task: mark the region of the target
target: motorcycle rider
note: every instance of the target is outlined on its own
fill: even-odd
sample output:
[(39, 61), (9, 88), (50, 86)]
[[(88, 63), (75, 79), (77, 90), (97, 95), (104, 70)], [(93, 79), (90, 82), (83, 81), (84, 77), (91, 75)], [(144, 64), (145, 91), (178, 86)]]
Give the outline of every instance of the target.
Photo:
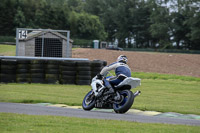
[[(115, 86), (119, 84), (127, 77), (131, 77), (131, 70), (127, 64), (128, 59), (127, 58), (125, 55), (120, 55), (117, 59), (117, 61), (109, 65), (104, 67), (98, 75), (97, 73), (97, 79), (103, 80), (104, 81), (104, 83), (105, 87), (109, 89), (107, 93), (106, 91), (106, 94), (111, 94), (115, 92), (113, 88), (113, 86)], [(109, 79), (109, 81), (106, 79), (104, 79), (102, 78), (105, 76), (106, 76), (109, 71), (112, 71), (110, 70), (115, 70), (115, 74), (116, 76), (112, 78)], [(94, 91), (95, 95), (97, 95), (99, 94), (95, 91), (97, 91), (96, 84), (92, 83), (91, 85)]]

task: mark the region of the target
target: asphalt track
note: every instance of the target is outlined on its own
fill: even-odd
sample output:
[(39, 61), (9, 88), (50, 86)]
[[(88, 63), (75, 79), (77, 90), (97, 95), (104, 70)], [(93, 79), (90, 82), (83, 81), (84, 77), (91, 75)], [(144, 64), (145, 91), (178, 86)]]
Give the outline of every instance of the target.
[(127, 113), (123, 114), (117, 114), (112, 112), (96, 111), (85, 111), (81, 109), (66, 108), (58, 107), (43, 106), (36, 104), (31, 104), (11, 103), (0, 103), (0, 112), (15, 113), (20, 114), (39, 115), (46, 115), (65, 116), (71, 117), (88, 118), (98, 119), (115, 120), (119, 120), (135, 122), (148, 123), (159, 123), (172, 124), (187, 125), (200, 126), (200, 120), (187, 119), (179, 118), (173, 118), (154, 116), (149, 116), (134, 114)]

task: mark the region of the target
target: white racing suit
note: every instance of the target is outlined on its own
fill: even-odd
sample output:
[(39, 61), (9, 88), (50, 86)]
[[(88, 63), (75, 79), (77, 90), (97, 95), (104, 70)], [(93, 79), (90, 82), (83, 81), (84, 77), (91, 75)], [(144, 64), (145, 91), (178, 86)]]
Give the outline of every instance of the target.
[[(105, 67), (101, 70), (100, 75), (106, 76), (109, 71), (114, 70), (115, 70), (115, 74), (116, 76), (114, 77), (109, 79), (109, 81), (105, 79), (103, 80), (104, 82), (105, 87), (113, 91), (112, 85), (113, 86), (115, 86), (122, 82), (126, 77), (131, 77), (131, 71), (127, 64), (120, 62), (115, 62)], [(95, 96), (98, 95), (97, 90), (96, 83), (94, 82), (93, 81), (91, 85), (93, 90), (95, 94)]]

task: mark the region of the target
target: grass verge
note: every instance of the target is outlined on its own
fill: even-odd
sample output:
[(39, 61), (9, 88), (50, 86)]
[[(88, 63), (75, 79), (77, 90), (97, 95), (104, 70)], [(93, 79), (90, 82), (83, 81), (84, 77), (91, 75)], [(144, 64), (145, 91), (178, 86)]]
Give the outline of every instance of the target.
[(7, 102), (26, 103), (61, 103), (71, 105), (81, 105), (82, 99), (86, 93), (86, 92), (90, 90), (90, 87), (88, 86), (65, 85), (53, 84), (21, 84), (12, 83), (8, 84), (0, 84), (0, 101), (3, 102)]
[(182, 76), (171, 74), (165, 74), (153, 73), (137, 72), (132, 72), (132, 77), (135, 77), (143, 79), (156, 79), (171, 80), (175, 80), (190, 81), (196, 81), (200, 82), (200, 78), (189, 76)]
[[(141, 86), (133, 90), (132, 89), (133, 93), (136, 89), (142, 91), (142, 94), (136, 98), (132, 108), (144, 110), (151, 110), (163, 112), (175, 112), (187, 114), (196, 114), (200, 115), (200, 102), (199, 104), (200, 98), (200, 82), (194, 81), (170, 80), (164, 80), (144, 79)], [(71, 105), (81, 105), (83, 99), (85, 95), (91, 88), (90, 86), (63, 85), (38, 84), (0, 84), (0, 102), (6, 102), (29, 103), (39, 103), (43, 102), (52, 103), (61, 103)]]
[(142, 90), (142, 94), (135, 99), (135, 102), (133, 107), (138, 109), (145, 110), (151, 110), (163, 112), (176, 112), (186, 114), (196, 114), (200, 115), (200, 87), (200, 82), (192, 81), (172, 80), (160, 80), (144, 79), (146, 80), (142, 80), (142, 86), (137, 89)]
[(71, 117), (51, 116), (46, 116), (26, 115), (18, 114), (4, 113), (0, 113), (0, 126), (1, 132), (5, 133), (7, 132), (11, 133), (13, 132), (17, 133), (26, 132), (33, 132), (42, 133), (46, 132), (51, 133), (65, 132), (76, 133), (86, 133), (90, 132), (101, 133), (130, 133), (134, 132), (139, 133), (139, 132), (144, 133), (167, 133), (171, 132), (176, 133), (198, 133), (200, 129), (200, 127), (198, 126), (173, 125), (165, 124), (157, 124), (141, 123), (131, 122), (112, 120), (105, 120), (91, 119), (75, 118)]
[(9, 56), (15, 56), (16, 54), (15, 55), (16, 51), (16, 46), (14, 45), (4, 45), (0, 44), (0, 55)]

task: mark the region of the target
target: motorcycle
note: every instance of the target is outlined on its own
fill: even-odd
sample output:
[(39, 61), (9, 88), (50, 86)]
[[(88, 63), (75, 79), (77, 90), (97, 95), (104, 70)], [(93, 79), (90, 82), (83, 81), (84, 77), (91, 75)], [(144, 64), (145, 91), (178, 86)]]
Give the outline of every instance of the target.
[[(130, 109), (134, 102), (134, 98), (139, 95), (140, 95), (141, 91), (137, 90), (134, 94), (131, 90), (130, 92), (131, 89), (141, 85), (141, 79), (137, 78), (130, 77), (126, 77), (119, 85), (113, 87), (115, 91), (116, 92), (111, 94), (107, 93), (110, 90), (104, 86), (103, 80), (100, 80), (96, 78), (98, 77), (94, 77), (92, 80), (92, 83), (95, 83), (97, 88), (97, 94), (96, 96), (93, 89), (88, 92), (84, 98), (82, 104), (82, 108), (87, 111), (94, 109), (92, 108), (108, 109), (112, 109), (117, 113), (121, 113), (119, 114), (125, 113)], [(106, 80), (110, 78), (110, 75), (109, 77), (105, 77), (106, 79)]]

